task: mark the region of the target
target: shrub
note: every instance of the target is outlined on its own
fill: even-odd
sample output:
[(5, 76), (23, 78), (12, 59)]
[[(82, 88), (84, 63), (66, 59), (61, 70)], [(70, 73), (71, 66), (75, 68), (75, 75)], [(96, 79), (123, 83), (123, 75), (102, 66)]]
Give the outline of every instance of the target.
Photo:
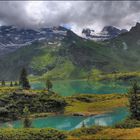
[(100, 131), (103, 130), (104, 127), (100, 126), (93, 126), (95, 127), (82, 128), (75, 130), (71, 131), (70, 134), (72, 136), (81, 137), (79, 136), (86, 135), (90, 135), (95, 134)]
[(30, 128), (26, 129), (28, 128), (24, 129), (1, 129), (0, 132), (0, 140), (64, 140), (66, 139), (66, 135), (62, 132), (54, 129), (50, 129), (46, 128), (44, 129)]
[(92, 102), (92, 98), (91, 98), (84, 96), (80, 96), (78, 97), (79, 96), (75, 97), (75, 99), (81, 101), (81, 102), (85, 102), (89, 103)]
[(5, 107), (0, 107), (0, 116), (5, 117), (7, 117), (9, 112), (8, 111)]
[(116, 124), (115, 127), (116, 128), (133, 128), (140, 127), (140, 121), (132, 119), (133, 120), (129, 119), (126, 119), (126, 120)]
[[(66, 105), (66, 101), (61, 97), (60, 97), (53, 93), (54, 94), (50, 94), (38, 93), (39, 94), (33, 93), (29, 93), (27, 94), (23, 92), (25, 91), (20, 91), (17, 93), (6, 94), (1, 95), (0, 100), (1, 98), (0, 107), (0, 114), (3, 114), (0, 116), (4, 116), (9, 119), (13, 119), (24, 116), (23, 115), (23, 110), (26, 105), (31, 113), (37, 113), (56, 112), (63, 112)], [(4, 106), (5, 108), (2, 107)]]

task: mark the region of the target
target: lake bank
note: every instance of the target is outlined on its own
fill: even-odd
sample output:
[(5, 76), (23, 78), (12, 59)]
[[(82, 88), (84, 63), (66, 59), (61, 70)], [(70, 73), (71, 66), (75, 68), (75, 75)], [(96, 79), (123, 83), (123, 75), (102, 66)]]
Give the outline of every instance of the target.
[(122, 94), (107, 94), (97, 95), (99, 94), (94, 95), (88, 94), (84, 95), (80, 94), (82, 95), (77, 95), (65, 98), (68, 104), (65, 108), (65, 112), (64, 113), (68, 115), (75, 115), (88, 116), (102, 114), (113, 111), (116, 108), (122, 107), (126, 107), (128, 104), (128, 100), (126, 95)]
[[(66, 97), (62, 97), (63, 100), (65, 100), (66, 104), (67, 104), (62, 113), (61, 111), (55, 112), (45, 112), (35, 113), (31, 113), (31, 116), (32, 118), (39, 117), (49, 116), (62, 114), (65, 115), (84, 116), (89, 116), (101, 114), (112, 111), (116, 108), (122, 107), (126, 107), (128, 104), (128, 100), (126, 95), (124, 94), (103, 94), (99, 95), (97, 94), (93, 95), (89, 94), (82, 94), (73, 96)], [(13, 98), (17, 97), (24, 98), (29, 98), (32, 100), (31, 98), (36, 98), (34, 97), (38, 95), (41, 94), (43, 95), (42, 92), (44, 92), (44, 94), (46, 97), (46, 101), (48, 101), (48, 99), (47, 99), (50, 95), (48, 97), (47, 93), (46, 95), (47, 91), (37, 90), (19, 90), (21, 91), (17, 90), (19, 91), (13, 94), (15, 95), (12, 95), (7, 93), (7, 97), (8, 96), (13, 96)], [(4, 105), (4, 101), (5, 99), (3, 99), (2, 94), (0, 99), (1, 101), (1, 105)], [(62, 98), (59, 96), (58, 97), (55, 95), (58, 99)], [(12, 88), (11, 90), (15, 92), (16, 91)], [(7, 88), (6, 87), (6, 92), (7, 92)], [(10, 97), (9, 100), (11, 100)], [(18, 100), (15, 101), (18, 102)], [(3, 97), (5, 98), (5, 96)]]
[[(114, 109), (114, 108), (123, 107), (127, 106), (128, 102), (127, 97), (125, 94), (80, 94), (71, 96), (63, 97), (55, 95), (56, 94), (47, 96), (47, 90), (22, 90), (17, 88), (11, 87), (1, 87), (0, 91), (2, 91), (0, 101), (1, 106), (5, 106), (4, 105), (9, 99), (10, 103), (11, 98), (12, 98), (15, 100), (15, 104), (18, 100), (18, 98), (27, 99), (37, 98), (36, 99), (38, 103), (38, 97), (41, 98), (43, 97), (37, 95), (45, 95), (46, 101), (52, 96), (54, 100), (54, 98), (53, 96), (57, 96), (55, 97), (59, 99), (61, 98), (64, 99), (67, 103), (67, 105), (63, 113), (66, 115), (78, 115), (87, 116), (96, 115), (108, 112)], [(39, 114), (32, 115), (32, 117), (35, 116), (48, 116), (48, 112), (47, 115), (45, 112), (41, 112), (39, 113), (43, 113), (39, 115)], [(7, 96), (6, 98), (4, 94), (7, 94)], [(54, 112), (57, 114), (60, 112)], [(29, 102), (26, 101), (27, 105)], [(17, 100), (14, 99), (15, 98), (17, 98)], [(11, 94), (8, 94), (9, 92)], [(13, 100), (12, 103), (13, 105)], [(11, 95), (12, 97), (10, 97)]]
[(104, 139), (102, 140), (107, 140), (126, 139), (126, 140), (130, 139), (134, 140), (134, 139), (138, 140), (140, 137), (140, 128), (133, 128), (129, 129), (117, 128), (106, 127), (102, 127), (96, 126), (98, 127), (83, 128), (75, 130), (72, 131), (67, 134), (67, 140), (86, 140), (84, 139), (90, 140), (94, 139), (99, 140)]
[(117, 94), (113, 93), (115, 94), (103, 94), (99, 95), (97, 94), (93, 95), (89, 94), (82, 94), (73, 96), (65, 97), (64, 100), (65, 100), (67, 105), (64, 107), (64, 111), (62, 112), (49, 112), (35, 113), (30, 115), (31, 118), (43, 117), (47, 117), (60, 115), (71, 116), (82, 116), (86, 117), (98, 115), (109, 113), (114, 111), (115, 109), (120, 108), (127, 108), (128, 104), (128, 100), (127, 95), (123, 94)]
[[(113, 126), (117, 123), (124, 120), (128, 115), (128, 110), (127, 112), (126, 108), (118, 108), (113, 111), (105, 114), (98, 115), (92, 116), (79, 116), (63, 115), (61, 114), (53, 116), (41, 117), (33, 118), (32, 121), (32, 127), (35, 128), (54, 128), (60, 130), (69, 130), (67, 131), (73, 130), (79, 128), (81, 128), (84, 122), (84, 125), (87, 127), (89, 127), (98, 125), (103, 126)], [(6, 127), (15, 128), (22, 128), (23, 126), (23, 120), (16, 120), (18, 121), (14, 121), (3, 123), (1, 125), (2, 128), (8, 128)]]
[(138, 140), (140, 136), (140, 128), (124, 129), (113, 128), (103, 127), (105, 128), (99, 127), (92, 127), (90, 128), (85, 128), (72, 131), (71, 132), (61, 131), (53, 129), (47, 129), (49, 128), (43, 129), (36, 128), (20, 129), (1, 129), (0, 134), (0, 136), (1, 140), (7, 140), (24, 139), (29, 140), (33, 139), (36, 140), (40, 139), (47, 140), (52, 140), (53, 137), (53, 140), (85, 140), (85, 139), (89, 140), (94, 139), (99, 140), (103, 139), (107, 140), (126, 139), (130, 139), (134, 140), (134, 139)]
[[(51, 112), (51, 110), (47, 112), (36, 112), (39, 111), (38, 105), (33, 107), (37, 107), (35, 112), (32, 112), (29, 117), (31, 117), (32, 121), (33, 127), (38, 128), (43, 128), (48, 127), (65, 130), (69, 130), (79, 128), (83, 125), (81, 124), (84, 123), (88, 126), (100, 124), (100, 125), (104, 125), (111, 126), (120, 121), (124, 119), (125, 119), (128, 114), (126, 107), (128, 102), (127, 97), (125, 94), (118, 94), (90, 95), (91, 94), (82, 95), (84, 94), (67, 97), (63, 97), (51, 95), (50, 94), (50, 98), (46, 93), (42, 94), (40, 92), (34, 93), (25, 92), (25, 94), (21, 93), (23, 94), (18, 93), (13, 96), (10, 96), (10, 101), (12, 97), (18, 97), (16, 101), (21, 98), (23, 101), (24, 97), (27, 101), (29, 98), (29, 102), (25, 102), (31, 104), (32, 102), (32, 98), (37, 100), (36, 104), (38, 104), (38, 98), (47, 102), (51, 100), (55, 103), (58, 99), (58, 103), (61, 101), (66, 102), (66, 106), (64, 108), (62, 112), (58, 109), (57, 111)], [(22, 116), (20, 116), (20, 120), (14, 121), (9, 121), (5, 123), (1, 124), (1, 127), (8, 127), (21, 128), (22, 126)]]
[[(65, 130), (70, 130), (82, 127), (82, 123), (84, 123), (88, 126), (100, 124), (101, 125), (111, 126), (117, 123), (123, 119), (125, 119), (128, 114), (128, 112), (126, 108), (128, 104), (127, 94), (120, 94), (116, 93), (112, 94), (87, 94), (89, 93), (83, 94), (75, 94), (72, 96), (61, 96), (51, 91), (48, 92), (46, 89), (37, 89), (23, 90), (17, 87), (1, 87), (2, 94), (0, 96), (0, 108), (4, 113), (4, 117), (0, 117), (1, 120), (11, 119), (7, 122), (1, 124), (1, 127), (8, 127), (21, 128), (23, 123), (24, 113), (23, 115), (23, 110), (26, 105), (29, 109), (30, 113), (29, 117), (32, 118), (33, 127), (38, 128), (43, 128), (48, 127)], [(76, 81), (72, 81), (72, 85), (76, 86), (77, 84), (81, 84)], [(83, 85), (86, 84), (82, 81), (82, 85)]]
[[(78, 80), (64, 80), (52, 81), (53, 85), (53, 86), (52, 90), (58, 94), (62, 96), (69, 96), (83, 94), (106, 94), (117, 93), (122, 94), (127, 93), (130, 87), (130, 83), (128, 82), (119, 81), (113, 82), (92, 82), (85, 80), (80, 80), (76, 79)], [(41, 90), (45, 88), (45, 82), (32, 82), (31, 85), (32, 89), (39, 89)]]

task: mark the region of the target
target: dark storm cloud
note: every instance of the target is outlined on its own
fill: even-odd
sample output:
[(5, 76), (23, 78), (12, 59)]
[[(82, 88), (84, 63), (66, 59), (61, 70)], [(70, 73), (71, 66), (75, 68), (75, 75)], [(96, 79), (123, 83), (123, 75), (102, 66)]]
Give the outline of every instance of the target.
[(99, 29), (106, 25), (111, 25), (119, 27), (124, 27), (128, 28), (133, 25), (137, 22), (140, 21), (140, 2), (138, 1), (118, 1), (120, 2), (114, 1), (81, 1), (64, 1), (66, 2), (60, 1), (52, 1), (54, 2), (48, 1), (33, 1), (35, 2), (29, 1), (20, 1), (16, 2), (12, 1), (7, 2), (1, 1), (0, 4), (0, 22), (3, 24), (7, 24), (25, 27), (32, 27), (49, 26), (53, 26), (63, 24), (69, 24), (76, 30), (87, 26)]

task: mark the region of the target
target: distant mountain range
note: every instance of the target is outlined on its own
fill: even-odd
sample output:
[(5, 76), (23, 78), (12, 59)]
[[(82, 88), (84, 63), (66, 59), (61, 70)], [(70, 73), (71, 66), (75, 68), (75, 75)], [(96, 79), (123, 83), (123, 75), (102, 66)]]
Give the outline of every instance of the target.
[(114, 38), (123, 33), (128, 32), (126, 29), (123, 29), (121, 30), (115, 27), (111, 26), (105, 26), (101, 31), (101, 32), (96, 33), (95, 31), (88, 28), (87, 29), (83, 29), (82, 33), (83, 37), (87, 38), (88, 39), (94, 40), (95, 41), (99, 41), (108, 40)]
[(15, 51), (15, 50), (24, 46), (30, 45), (35, 42), (38, 42), (45, 41), (52, 44), (56, 41), (59, 41), (63, 39), (66, 34), (67, 31), (68, 30), (60, 26), (59, 27), (47, 28), (42, 28), (37, 30), (29, 29), (25, 29), (17, 28), (13, 26), (0, 26), (0, 55), (4, 55), (3, 54)]
[[(3, 44), (0, 47), (1, 56), (0, 54), (0, 79), (11, 80), (18, 79), (20, 71), (22, 67), (26, 67), (30, 75), (37, 77), (43, 78), (48, 77), (55, 79), (83, 78), (87, 78), (89, 73), (92, 69), (97, 69), (108, 73), (116, 71), (138, 71), (140, 66), (140, 56), (139, 58), (140, 50), (140, 24), (137, 22), (136, 26), (132, 27), (130, 31), (121, 33), (117, 30), (109, 30), (105, 27), (104, 32), (109, 31), (114, 37), (107, 40), (97, 42), (84, 38), (78, 36), (70, 30), (66, 29), (62, 27), (52, 28), (45, 28), (41, 30), (36, 31), (32, 30), (19, 29), (12, 27), (1, 27), (1, 38), (0, 42)], [(12, 47), (8, 47), (11, 42), (14, 44)], [(117, 31), (120, 33), (116, 36)], [(17, 35), (19, 38), (16, 42)], [(7, 29), (7, 32), (3, 31)], [(9, 37), (8, 39), (7, 34)]]
[[(46, 41), (47, 43), (54, 44), (57, 42), (60, 42), (66, 36), (68, 29), (65, 28), (60, 26), (58, 27), (46, 28), (42, 28), (37, 30), (29, 29), (23, 29), (12, 26), (0, 26), (0, 55), (15, 51), (15, 50), (24, 46), (30, 45), (35, 42), (39, 42)], [(86, 39), (90, 39), (96, 41), (101, 41), (111, 39), (115, 37), (116, 37), (122, 33), (124, 33), (128, 31), (124, 29), (122, 30), (120, 30), (112, 26), (107, 26), (103, 28), (103, 29), (100, 33), (96, 33), (92, 30), (88, 29), (83, 29), (82, 33), (83, 35)]]

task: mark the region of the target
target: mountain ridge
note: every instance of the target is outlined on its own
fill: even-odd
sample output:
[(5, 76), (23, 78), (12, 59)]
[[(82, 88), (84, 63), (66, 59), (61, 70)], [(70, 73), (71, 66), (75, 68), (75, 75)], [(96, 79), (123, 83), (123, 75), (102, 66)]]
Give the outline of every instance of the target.
[(139, 30), (140, 25), (139, 23), (128, 32), (124, 33), (115, 38), (101, 42), (96, 42), (89, 40), (83, 38), (78, 36), (69, 29), (63, 39), (55, 43), (48, 43), (45, 39), (40, 42), (35, 42), (30, 45), (25, 46), (15, 51), (8, 54), (9, 55), (0, 56), (0, 75), (1, 79), (10, 80), (14, 80), (18, 79), (21, 68), (23, 67), (27, 68), (29, 74), (34, 77), (38, 76), (41, 78), (49, 77), (52, 79), (87, 78), (90, 72), (95, 69), (99, 70), (106, 73), (110, 73), (116, 71), (126, 72), (127, 71), (135, 71), (139, 70), (140, 60), (139, 56), (140, 50), (140, 40), (139, 36), (140, 34)]
[(59, 26), (60, 27), (45, 28), (41, 28), (37, 30), (33, 29), (25, 29), (19, 28), (12, 26), (0, 26), (0, 55), (2, 55), (11, 52), (15, 51), (15, 50), (20, 48), (24, 46), (30, 45), (35, 42), (38, 42), (45, 41), (49, 43), (52, 43), (56, 41), (60, 41), (66, 35), (67, 31), (67, 29), (63, 27)]
[(105, 26), (101, 31), (96, 33), (94, 30), (87, 28), (88, 29), (83, 29), (82, 34), (84, 35), (82, 36), (88, 39), (96, 41), (100, 41), (109, 40), (118, 36), (123, 33), (128, 32), (126, 29), (119, 29), (113, 26)]

